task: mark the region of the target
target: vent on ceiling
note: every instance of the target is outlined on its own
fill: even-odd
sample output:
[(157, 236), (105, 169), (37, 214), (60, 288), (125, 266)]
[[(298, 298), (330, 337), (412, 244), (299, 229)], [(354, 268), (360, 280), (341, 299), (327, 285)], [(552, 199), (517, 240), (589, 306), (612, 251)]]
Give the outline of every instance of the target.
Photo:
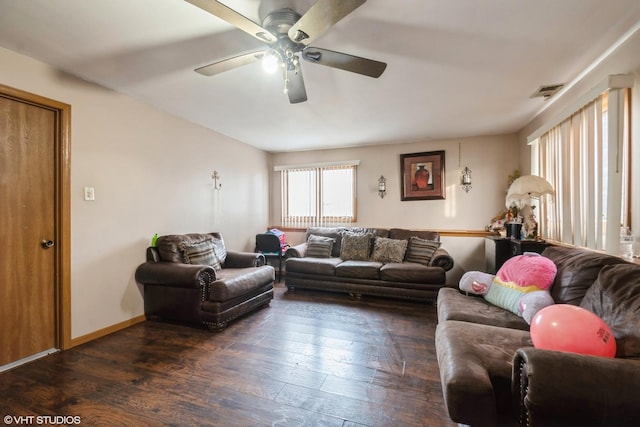
[(553, 84), (551, 85), (544, 85), (537, 89), (529, 98), (543, 97), (546, 99), (550, 97), (560, 90), (565, 84)]

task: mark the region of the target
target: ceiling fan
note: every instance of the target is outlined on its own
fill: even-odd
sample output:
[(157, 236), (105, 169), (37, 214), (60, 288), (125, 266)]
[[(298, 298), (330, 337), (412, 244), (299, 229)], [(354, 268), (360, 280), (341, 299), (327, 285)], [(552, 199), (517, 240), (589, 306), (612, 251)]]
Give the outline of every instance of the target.
[(224, 20), (268, 45), (267, 49), (252, 52), (219, 61), (196, 69), (195, 71), (206, 76), (211, 76), (261, 60), (265, 66), (273, 68), (282, 67), (285, 83), (285, 91), (288, 95), (290, 103), (306, 102), (307, 96), (300, 65), (300, 57), (310, 62), (367, 76), (377, 78), (385, 71), (386, 63), (334, 51), (308, 46), (317, 38), (332, 26), (366, 2), (366, 0), (319, 0), (302, 16), (291, 8), (282, 8), (269, 13), (260, 25), (256, 23), (220, 2), (213, 0), (185, 0), (188, 2)]

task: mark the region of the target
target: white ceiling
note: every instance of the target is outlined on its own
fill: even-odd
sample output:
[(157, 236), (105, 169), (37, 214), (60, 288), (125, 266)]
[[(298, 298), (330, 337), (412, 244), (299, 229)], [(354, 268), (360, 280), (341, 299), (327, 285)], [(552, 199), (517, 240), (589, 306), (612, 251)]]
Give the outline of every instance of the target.
[[(208, 78), (192, 71), (197, 67), (263, 46), (259, 41), (208, 13), (182, 0), (0, 0), (0, 46), (31, 56), (67, 72), (137, 98), (156, 107), (259, 148), (273, 152), (364, 145), (508, 133), (520, 130), (548, 101), (529, 97), (541, 85), (570, 82), (640, 21), (640, 0), (545, 0), (525, 1), (503, 0), (370, 0), (329, 30), (311, 45), (387, 62), (388, 67), (379, 80), (303, 61), (302, 68), (309, 100), (299, 104), (289, 104), (281, 74), (265, 75), (258, 62)], [(265, 12), (287, 5), (304, 14), (314, 0), (224, 0), (222, 2), (258, 23)]]

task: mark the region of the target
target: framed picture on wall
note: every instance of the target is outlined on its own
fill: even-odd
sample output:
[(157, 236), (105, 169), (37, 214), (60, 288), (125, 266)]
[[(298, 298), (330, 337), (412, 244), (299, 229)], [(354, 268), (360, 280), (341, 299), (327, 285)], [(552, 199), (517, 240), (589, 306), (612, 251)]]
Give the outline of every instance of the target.
[(445, 151), (438, 151), (404, 154), (400, 155), (401, 169), (401, 201), (420, 200), (445, 199)]

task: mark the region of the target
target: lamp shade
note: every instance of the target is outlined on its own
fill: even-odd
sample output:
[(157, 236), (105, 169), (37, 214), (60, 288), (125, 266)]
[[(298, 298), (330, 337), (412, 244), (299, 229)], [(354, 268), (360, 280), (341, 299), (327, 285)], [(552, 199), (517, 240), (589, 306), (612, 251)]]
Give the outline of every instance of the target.
[(543, 195), (548, 194), (553, 194), (554, 190), (551, 184), (545, 179), (541, 177), (533, 175), (528, 175), (517, 178), (509, 187), (506, 199), (506, 207), (510, 207), (514, 205), (521, 207), (524, 205), (528, 204), (531, 198), (538, 198)]

